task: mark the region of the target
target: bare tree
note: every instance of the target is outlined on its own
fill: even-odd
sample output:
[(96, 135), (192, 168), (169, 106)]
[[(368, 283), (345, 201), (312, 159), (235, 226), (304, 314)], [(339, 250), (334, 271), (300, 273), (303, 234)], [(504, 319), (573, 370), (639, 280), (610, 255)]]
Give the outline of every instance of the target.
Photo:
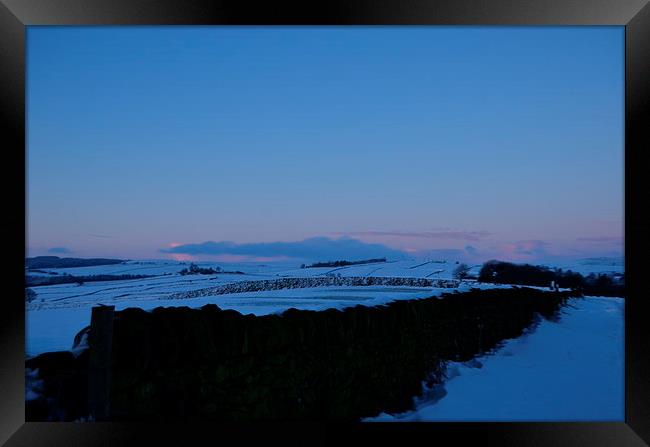
[(37, 294), (30, 288), (26, 288), (25, 291), (25, 298), (26, 302), (30, 302), (32, 301), (36, 298)]
[(469, 276), (469, 272), (470, 268), (467, 264), (461, 263), (455, 269), (453, 273), (453, 277), (457, 279), (465, 279)]

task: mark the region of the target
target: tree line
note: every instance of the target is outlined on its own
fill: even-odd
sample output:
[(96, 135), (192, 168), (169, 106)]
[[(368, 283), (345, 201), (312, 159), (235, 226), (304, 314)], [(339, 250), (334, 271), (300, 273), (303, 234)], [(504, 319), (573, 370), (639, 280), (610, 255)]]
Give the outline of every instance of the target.
[(193, 263), (191, 263), (189, 268), (185, 268), (178, 272), (181, 275), (202, 274), (206, 275), (223, 273), (224, 274), (244, 274), (244, 272), (238, 271), (224, 271), (221, 267), (211, 268), (204, 268), (200, 267)]
[(309, 265), (302, 264), (301, 268), (331, 267), (339, 267), (355, 265), (366, 264), (373, 263), (386, 262), (386, 257), (382, 258), (378, 258), (363, 260), (355, 261), (339, 260), (335, 261), (319, 262)]
[(548, 287), (553, 283), (560, 288), (567, 288), (580, 291), (583, 295), (610, 296), (624, 297), (625, 288), (625, 279), (623, 274), (590, 273), (586, 276), (571, 270), (554, 269), (544, 266), (525, 264), (519, 264), (492, 260), (483, 264), (479, 274), (478, 280), (482, 282), (502, 284), (511, 284)]
[(54, 277), (48, 276), (26, 276), (26, 287), (64, 284), (71, 283), (77, 283), (79, 286), (87, 282), (126, 280), (148, 278), (154, 275), (135, 275), (129, 274), (115, 275), (103, 274), (83, 276), (78, 276), (67, 274), (63, 274)]

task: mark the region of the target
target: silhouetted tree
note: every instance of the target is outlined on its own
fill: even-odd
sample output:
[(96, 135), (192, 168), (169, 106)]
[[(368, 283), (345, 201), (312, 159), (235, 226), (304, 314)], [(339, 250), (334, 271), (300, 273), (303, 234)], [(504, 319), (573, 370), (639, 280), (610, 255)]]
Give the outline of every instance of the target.
[(570, 270), (564, 271), (557, 269), (552, 270), (544, 266), (535, 266), (527, 264), (522, 265), (492, 260), (487, 262), (482, 266), (479, 276), (479, 281), (492, 283), (526, 285), (530, 285), (547, 287), (554, 281), (557, 287), (577, 290), (586, 295), (625, 297), (625, 286), (624, 279), (615, 282), (615, 276), (603, 273), (598, 274), (592, 273), (586, 276)]
[(178, 273), (182, 275), (195, 274), (211, 274), (222, 273), (222, 269), (218, 266), (216, 269), (210, 268), (202, 268), (193, 263), (191, 263), (189, 267), (184, 269)]

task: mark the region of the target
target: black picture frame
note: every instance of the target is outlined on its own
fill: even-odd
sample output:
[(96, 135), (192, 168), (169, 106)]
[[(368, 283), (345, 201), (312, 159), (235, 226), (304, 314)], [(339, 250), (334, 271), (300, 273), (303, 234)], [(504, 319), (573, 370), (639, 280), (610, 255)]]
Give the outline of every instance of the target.
[[(423, 435), (435, 443), (442, 437), (455, 443), (478, 442), (505, 446), (554, 445), (633, 446), (650, 444), (650, 339), (644, 319), (648, 316), (648, 306), (644, 291), (643, 255), (648, 252), (648, 224), (643, 218), (644, 204), (650, 203), (647, 167), (643, 162), (643, 153), (650, 148), (648, 111), (650, 107), (650, 7), (647, 0), (418, 0), (390, 2), (380, 0), (352, 1), (322, 1), (289, 5), (276, 2), (258, 3), (197, 0), (184, 1), (112, 0), (0, 0), (0, 97), (2, 101), (4, 180), (6, 238), (9, 242), (8, 265), (3, 272), (11, 279), (0, 310), (0, 441), (12, 446), (68, 445), (187, 444), (203, 436), (211, 442), (222, 442), (223, 435), (237, 435), (240, 442), (259, 436), (268, 443), (271, 437), (281, 437), (280, 442), (303, 439), (307, 442), (345, 433), (349, 440), (367, 443), (382, 439), (416, 440), (413, 435)], [(50, 423), (25, 423), (24, 382), (24, 325), (25, 191), (25, 58), (26, 26), (35, 25), (181, 25), (253, 24), (314, 25), (344, 24), (359, 25), (625, 25), (625, 254), (627, 290), (625, 328), (625, 422), (615, 423), (451, 423), (338, 425), (328, 424), (265, 424), (259, 426), (204, 424)]]

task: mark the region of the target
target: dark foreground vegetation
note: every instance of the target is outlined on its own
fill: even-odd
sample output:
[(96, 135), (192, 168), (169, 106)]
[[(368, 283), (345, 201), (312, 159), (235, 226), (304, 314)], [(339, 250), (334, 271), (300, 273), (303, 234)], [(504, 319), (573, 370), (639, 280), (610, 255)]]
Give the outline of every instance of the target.
[(341, 260), (335, 261), (319, 262), (309, 265), (302, 264), (301, 268), (329, 267), (339, 267), (365, 264), (386, 262), (386, 257), (382, 258), (379, 258), (363, 260), (353, 261)]
[(26, 258), (26, 267), (30, 269), (57, 268), (63, 268), (82, 267), (102, 265), (108, 265), (124, 263), (126, 260), (101, 258), (91, 258), (87, 259), (79, 258), (62, 258), (55, 256), (36, 256), (38, 257)]
[(586, 296), (606, 296), (625, 297), (625, 284), (624, 275), (592, 274), (585, 276), (571, 270), (553, 269), (543, 266), (536, 266), (528, 264), (515, 264), (493, 260), (485, 263), (480, 271), (478, 281), (501, 284), (510, 284), (549, 287), (553, 281), (557, 287), (573, 289)]
[(80, 285), (89, 282), (108, 281), (129, 280), (147, 278), (155, 275), (134, 275), (130, 274), (114, 275), (105, 274), (77, 276), (66, 274), (54, 276), (26, 276), (26, 287), (31, 287), (62, 284), (75, 283)]
[(413, 397), (421, 393), (423, 380), (431, 385), (445, 381), (446, 361), (467, 361), (499, 346), (502, 340), (519, 336), (541, 318), (557, 318), (560, 309), (572, 292), (552, 292), (520, 288), (451, 293), (426, 299), (397, 301), (378, 307), (355, 306), (341, 310), (310, 311), (290, 309), (282, 314), (256, 317), (209, 305), (196, 310), (185, 307), (157, 308), (148, 312), (136, 307), (114, 312), (112, 307), (94, 307), (91, 325), (76, 336), (75, 345), (87, 338), (89, 347), (76, 356), (67, 351), (42, 354), (26, 361), (28, 394), (37, 396), (26, 401), (26, 421), (67, 420), (152, 420), (187, 421), (208, 420), (223, 421), (289, 419), (332, 419), (354, 421), (384, 412), (401, 412), (412, 409)]

